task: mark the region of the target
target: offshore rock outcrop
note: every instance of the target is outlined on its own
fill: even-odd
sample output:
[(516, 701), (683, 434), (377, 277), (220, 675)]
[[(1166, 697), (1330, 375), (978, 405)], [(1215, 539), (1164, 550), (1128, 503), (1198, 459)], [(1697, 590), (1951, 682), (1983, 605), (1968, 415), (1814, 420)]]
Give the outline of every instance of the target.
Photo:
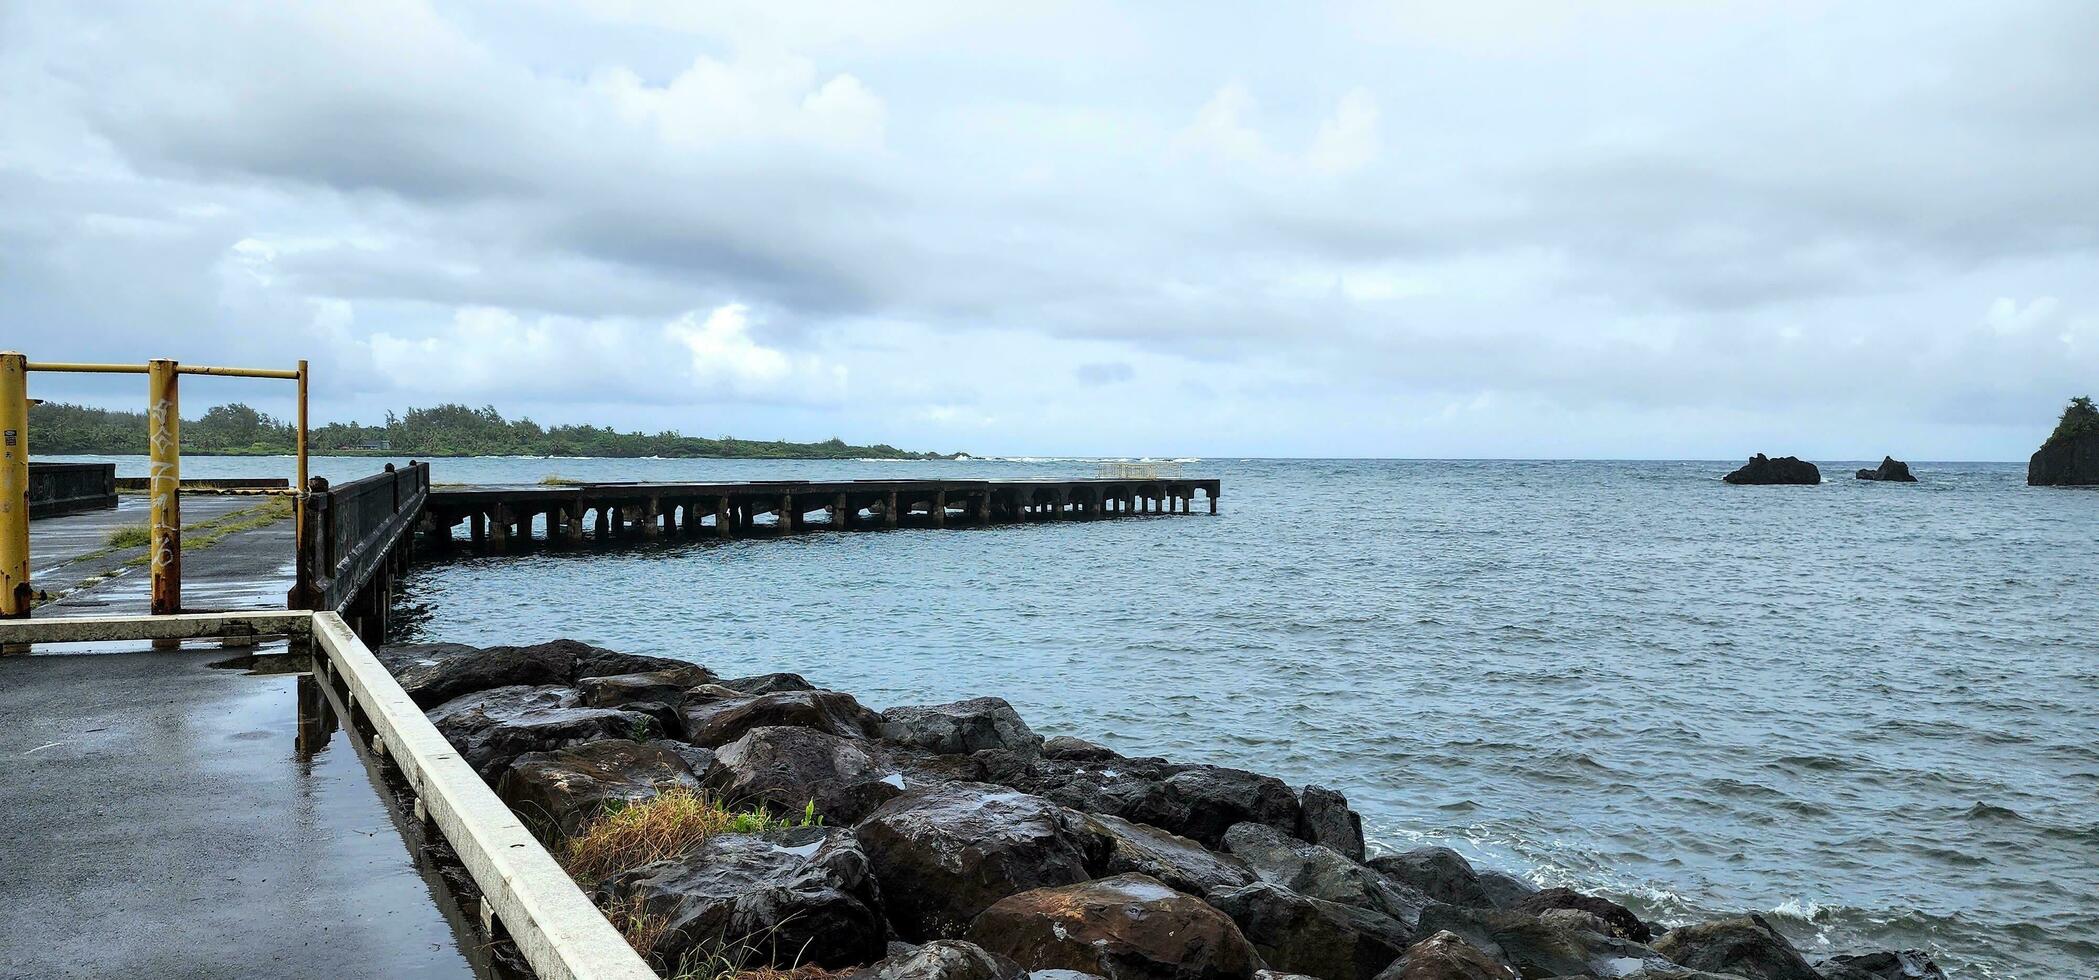
[(1812, 485), (1821, 483), (1820, 470), (1813, 464), (1791, 456), (1773, 458), (1759, 452), (1741, 467), (1725, 475), (1724, 482), (1740, 485)]
[(1855, 475), (1856, 479), (1869, 481), (1917, 483), (1906, 462), (1896, 460), (1890, 456), (1886, 456), (1877, 468), (1857, 470)]
[(2044, 443), (2032, 456), (2029, 463), (2028, 484), (2035, 486), (2082, 486), (2099, 485), (2099, 409), (2088, 396), (2072, 399), (2063, 412), (2056, 427)]
[(1366, 855), (1359, 818), (1339, 791), (1231, 768), (1128, 756), (1072, 736), (1039, 737), (1004, 700), (986, 698), (878, 712), (790, 673), (724, 680), (695, 665), (560, 642), (477, 650), (451, 645), (386, 648), (380, 659), (407, 678), (437, 727), (528, 822), (554, 842), (609, 810), (645, 801), (669, 788), (705, 787), (731, 805), (820, 818), (822, 826), (715, 835), (672, 857), (605, 875), (591, 887), (599, 903), (663, 921), (656, 962), (740, 947), (747, 967), (807, 964), (852, 971), (850, 980), (1451, 980), (1641, 976), (1682, 980), (1916, 980), (1940, 975), (1921, 953), (1860, 951), (1811, 965), (1768, 922), (1753, 916), (1657, 931), (1631, 909), (1605, 898), (1480, 870), (1444, 847)]

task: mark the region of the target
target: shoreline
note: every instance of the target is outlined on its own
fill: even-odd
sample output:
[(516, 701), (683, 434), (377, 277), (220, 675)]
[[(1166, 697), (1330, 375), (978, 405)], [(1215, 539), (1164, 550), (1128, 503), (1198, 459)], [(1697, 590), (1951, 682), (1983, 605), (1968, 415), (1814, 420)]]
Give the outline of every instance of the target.
[[(810, 824), (712, 836), (672, 858), (592, 876), (600, 907), (644, 908), (666, 920), (651, 944), (663, 969), (712, 930), (771, 937), (798, 915), (829, 923), (789, 963), (762, 940), (746, 951), (784, 969), (806, 963), (886, 977), (953, 976), (956, 962), (1084, 971), (1112, 979), (1253, 976), (1256, 970), (1306, 973), (1324, 980), (1459, 976), (1700, 976), (1719, 976), (1830, 978), (1941, 976), (1920, 952), (1863, 951), (1811, 965), (1759, 915), (1662, 930), (1606, 898), (1535, 886), (1502, 872), (1480, 872), (1444, 847), (1371, 855), (1343, 793), (1236, 769), (1123, 755), (1074, 737), (1041, 738), (997, 697), (871, 712), (853, 698), (785, 673), (723, 680), (696, 664), (555, 641), (527, 647), (389, 646), (379, 656), (460, 752), (557, 850), (607, 812), (646, 807), (670, 788), (716, 795), (722, 803)], [(1213, 937), (1199, 957), (1100, 911), (1142, 907), (1140, 920)], [(756, 902), (790, 881), (817, 888), (807, 903)], [(1458, 961), (1484, 973), (1416, 972)], [(1793, 972), (1754, 972), (1750, 952)]]

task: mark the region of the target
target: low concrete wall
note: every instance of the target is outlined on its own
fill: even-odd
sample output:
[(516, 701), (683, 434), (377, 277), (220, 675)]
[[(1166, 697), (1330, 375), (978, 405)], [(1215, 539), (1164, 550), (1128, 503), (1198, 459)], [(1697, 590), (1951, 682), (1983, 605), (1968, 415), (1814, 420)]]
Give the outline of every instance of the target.
[(117, 506), (115, 463), (60, 463), (31, 461), (29, 465), (28, 496), (30, 518), (35, 519)]
[[(289, 489), (290, 481), (286, 478), (201, 478), (180, 480), (180, 488), (185, 491), (192, 490), (277, 489)], [(115, 480), (117, 490), (130, 491), (144, 491), (150, 488), (150, 477), (120, 477)]]

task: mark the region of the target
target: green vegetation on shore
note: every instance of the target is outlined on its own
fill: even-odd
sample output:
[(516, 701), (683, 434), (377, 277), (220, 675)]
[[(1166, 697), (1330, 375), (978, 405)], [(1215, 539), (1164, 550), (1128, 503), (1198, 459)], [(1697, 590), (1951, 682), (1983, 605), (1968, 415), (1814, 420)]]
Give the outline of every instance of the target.
[(2057, 426), (2045, 442), (2051, 444), (2099, 431), (2099, 410), (2089, 396), (2079, 396), (2071, 399), (2061, 415)]
[[(836, 439), (815, 443), (691, 437), (676, 432), (626, 433), (591, 425), (542, 426), (527, 418), (506, 419), (492, 406), (474, 409), (457, 403), (409, 410), (403, 415), (388, 414), (384, 424), (329, 423), (310, 430), (310, 452), (326, 454), (408, 456), (544, 456), (829, 459), (936, 459), (941, 454), (908, 452), (886, 444), (858, 446)], [(106, 410), (68, 404), (44, 404), (31, 407), (32, 450), (38, 454), (146, 454), (148, 435), (144, 413)], [(213, 407), (198, 418), (183, 420), (181, 432), (184, 453), (203, 455), (273, 455), (293, 452), (296, 434), (292, 425), (239, 403)]]

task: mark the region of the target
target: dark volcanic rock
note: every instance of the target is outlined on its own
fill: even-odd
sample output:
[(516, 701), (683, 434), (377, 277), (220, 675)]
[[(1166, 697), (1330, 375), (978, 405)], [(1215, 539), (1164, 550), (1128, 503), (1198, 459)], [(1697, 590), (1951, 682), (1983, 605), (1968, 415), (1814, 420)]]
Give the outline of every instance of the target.
[(1817, 970), (1825, 980), (1946, 980), (1946, 974), (1921, 950), (1881, 951), (1863, 954), (1831, 956), (1817, 964)]
[(1518, 980), (1515, 972), (1451, 932), (1440, 931), (1408, 948), (1400, 958), (1377, 976), (1375, 980)]
[(1042, 756), (1053, 759), (1097, 762), (1117, 759), (1121, 756), (1113, 750), (1086, 740), (1069, 736), (1054, 736), (1044, 741), (1041, 751)]
[[(1423, 911), (1419, 927), (1422, 934), (1449, 931), (1527, 978), (1583, 975), (1620, 976), (1640, 970), (1671, 970), (1676, 966), (1656, 950), (1642, 944), (1585, 929), (1568, 929), (1525, 913), (1484, 909), (1465, 909), (1437, 902)], [(1556, 917), (1592, 918), (1572, 910), (1556, 910)]]
[(509, 686), (463, 695), (426, 712), (431, 722), (478, 772), (491, 782), (518, 756), (606, 738), (645, 739), (658, 734), (658, 722), (647, 715), (623, 710), (582, 707), (577, 690), (560, 686)]
[(686, 672), (697, 678), (693, 683), (711, 683), (715, 678), (713, 672), (687, 661), (656, 656), (626, 653), (593, 646), (570, 640), (558, 640), (548, 645), (565, 644), (574, 654), (573, 678), (580, 679), (629, 674), (671, 671)]
[[(1430, 899), (1462, 907), (1483, 908), (1503, 907), (1465, 858), (1452, 849), (1443, 847), (1423, 847), (1395, 854), (1382, 855), (1371, 859), (1368, 864), (1390, 880), (1419, 892)], [(1530, 893), (1510, 896), (1510, 903)]]
[(887, 938), (880, 909), (879, 893), (866, 858), (849, 830), (803, 828), (756, 834), (720, 834), (708, 839), (691, 853), (613, 876), (598, 887), (600, 898), (639, 901), (649, 914), (668, 916), (668, 930), (655, 951), (664, 962), (675, 964), (687, 953), (718, 941), (751, 947), (760, 959), (745, 966), (791, 967), (803, 962), (833, 968), (869, 962), (883, 955)]
[(1813, 464), (1791, 456), (1772, 459), (1760, 453), (1752, 457), (1745, 465), (1723, 477), (1724, 481), (1731, 484), (1762, 485), (1810, 485), (1822, 482), (1819, 471)]
[(1272, 828), (1260, 824), (1244, 823), (1233, 826), (1224, 839), (1230, 852), (1244, 861), (1261, 880), (1282, 886), (1303, 895), (1375, 912), (1396, 920), (1412, 930), (1429, 899), (1418, 892), (1395, 883), (1373, 869), (1357, 863), (1330, 848), (1287, 837)]
[(516, 758), (497, 786), (499, 794), (519, 816), (543, 822), (564, 834), (574, 833), (590, 820), (616, 807), (652, 799), (664, 789), (680, 786), (697, 790), (701, 784), (683, 757), (657, 743), (640, 743), (622, 739), (604, 739), (550, 752), (532, 752)]
[(1362, 861), (1365, 856), (1365, 846), (1360, 816), (1349, 807), (1346, 797), (1338, 791), (1315, 785), (1307, 785), (1300, 795), (1301, 813), (1296, 835), (1306, 841), (1327, 846), (1356, 861)]
[(1821, 980), (1820, 976), (1785, 938), (1761, 916), (1751, 915), (1672, 929), (1655, 942), (1654, 948), (1674, 962), (1698, 970), (1739, 975), (1750, 980)]
[(426, 710), (468, 693), (506, 686), (564, 684), (571, 681), (576, 653), (569, 644), (558, 642), (528, 646), (475, 647), (451, 643), (392, 645), (379, 648), (374, 655), (416, 703)]
[(1554, 909), (1574, 909), (1594, 915), (1608, 926), (1611, 935), (1646, 944), (1652, 937), (1651, 929), (1630, 910), (1619, 904), (1603, 898), (1587, 895), (1565, 888), (1555, 887), (1528, 896), (1510, 907), (1512, 911), (1538, 915)]
[(843, 737), (868, 739), (879, 731), (879, 718), (850, 695), (832, 691), (784, 691), (687, 705), (683, 712), (687, 740), (704, 747), (715, 748), (735, 740), (755, 728), (788, 726), (809, 728)]
[(2052, 439), (2033, 454), (2029, 463), (2028, 484), (2035, 486), (2082, 486), (2099, 485), (2099, 433), (2087, 433), (2060, 439)]
[[(1528, 880), (1503, 871), (1490, 870), (1477, 873), (1479, 881), (1492, 907), (1507, 909), (1524, 898), (1539, 891), (1539, 886)], [(1451, 902), (1462, 907), (1466, 902)]]
[(1110, 815), (1084, 815), (1084, 828), (1101, 838), (1104, 846), (1096, 849), (1104, 854), (1092, 871), (1101, 876), (1140, 872), (1176, 889), (1200, 896), (1212, 890), (1241, 887), (1254, 881), (1254, 874), (1236, 857), (1210, 851), (1193, 840)]
[(615, 707), (636, 702), (655, 702), (673, 706), (683, 705), (688, 689), (713, 682), (713, 673), (695, 665), (684, 665), (660, 670), (579, 678), (575, 685), (581, 694), (586, 705), (594, 707)]
[[(906, 938), (916, 940), (959, 937), (978, 914), (1002, 898), (1027, 890), (1086, 881), (1094, 838), (1083, 830), (1080, 816), (1043, 799), (999, 786), (974, 783), (946, 783), (912, 791), (879, 807), (859, 825), (858, 834), (885, 892), (890, 919)], [(1049, 965), (1021, 959), (1028, 967)]]
[(832, 825), (851, 825), (885, 801), (903, 793), (903, 778), (867, 752), (868, 743), (798, 726), (756, 728), (716, 751), (716, 765), (708, 781), (732, 807), (761, 806), (779, 815), (799, 815), (812, 800), (817, 814)]
[(1064, 969), (1092, 973), (1110, 980), (1248, 980), (1264, 964), (1230, 918), (1212, 906), (1142, 875), (1128, 874), (1084, 883), (1037, 889), (1006, 897), (983, 912), (970, 927), (969, 938), (991, 951), (1008, 956), (1032, 969)]
[(1026, 753), (1038, 751), (1043, 743), (1042, 737), (1034, 733), (1003, 698), (983, 697), (943, 705), (895, 707), (881, 714), (881, 737), (888, 741), (941, 754), (967, 754), (986, 749), (1001, 749)]
[(892, 955), (862, 972), (854, 975), (853, 980), (1021, 980), (1029, 974), (1010, 958), (989, 952), (970, 942), (941, 939)]
[(1856, 472), (1856, 478), (1862, 480), (1888, 482), (1917, 482), (1906, 463), (1885, 456), (1883, 462), (1875, 469), (1861, 469)]
[(1213, 891), (1207, 897), (1209, 902), (1232, 918), (1269, 967), (1329, 980), (1363, 980), (1390, 964), (1408, 944), (1412, 932), (1401, 922), (1376, 913), (1304, 896), (1276, 884), (1259, 882), (1239, 888)]
[(1158, 783), (1150, 785), (1121, 816), (1189, 837), (1215, 849), (1222, 844), (1225, 832), (1236, 823), (1251, 822), (1295, 834), (1301, 810), (1295, 794), (1278, 779), (1238, 769), (1201, 765), (1184, 767)]
[(801, 675), (794, 673), (774, 673), (724, 680), (719, 682), (721, 686), (746, 695), (768, 694), (789, 691), (812, 691), (817, 689)]

